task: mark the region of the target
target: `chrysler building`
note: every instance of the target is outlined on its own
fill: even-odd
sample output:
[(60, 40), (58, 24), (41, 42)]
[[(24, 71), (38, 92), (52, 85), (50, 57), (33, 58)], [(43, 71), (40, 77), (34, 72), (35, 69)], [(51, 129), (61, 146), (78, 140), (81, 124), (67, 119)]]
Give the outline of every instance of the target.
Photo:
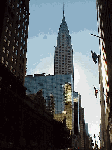
[(71, 43), (71, 35), (70, 37), (69, 32), (67, 24), (65, 20), (64, 11), (64, 4), (63, 7), (63, 17), (62, 22), (59, 29), (57, 40), (57, 46), (55, 47), (54, 60), (54, 75), (61, 74), (71, 74), (73, 75), (73, 79), (74, 79), (74, 75), (73, 62), (73, 51)]

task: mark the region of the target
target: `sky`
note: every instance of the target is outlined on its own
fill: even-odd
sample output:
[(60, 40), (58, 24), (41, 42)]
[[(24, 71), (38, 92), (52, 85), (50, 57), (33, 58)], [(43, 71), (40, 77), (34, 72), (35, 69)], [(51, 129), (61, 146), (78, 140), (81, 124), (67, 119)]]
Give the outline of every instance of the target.
[(95, 98), (93, 85), (99, 89), (99, 78), (98, 65), (93, 62), (91, 54), (91, 50), (95, 51), (98, 55), (100, 53), (99, 48), (99, 37), (91, 36), (90, 34), (98, 35), (97, 13), (96, 6), (96, 0), (63, 0), (65, 1), (59, 0), (56, 1), (52, 0), (30, 0), (29, 7), (30, 16), (29, 17), (28, 37), (27, 44), (27, 75), (31, 75), (38, 73), (44, 73), (54, 75), (54, 51), (57, 44), (57, 37), (60, 25), (62, 21), (63, 13), (63, 2), (65, 3), (64, 7), (65, 17), (71, 37), (71, 42), (73, 50), (74, 75), (74, 91), (81, 93), (81, 105), (84, 109), (85, 122), (88, 123), (88, 128), (89, 134), (93, 137), (94, 134), (96, 134), (98, 142), (99, 142), (98, 137), (100, 130), (100, 105), (99, 92), (97, 98)]

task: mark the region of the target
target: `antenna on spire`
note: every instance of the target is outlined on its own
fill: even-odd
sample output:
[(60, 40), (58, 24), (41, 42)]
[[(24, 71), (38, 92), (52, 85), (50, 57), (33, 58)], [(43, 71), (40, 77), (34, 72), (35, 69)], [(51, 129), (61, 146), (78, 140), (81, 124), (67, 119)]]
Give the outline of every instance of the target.
[(64, 17), (64, 1), (63, 3), (63, 19)]

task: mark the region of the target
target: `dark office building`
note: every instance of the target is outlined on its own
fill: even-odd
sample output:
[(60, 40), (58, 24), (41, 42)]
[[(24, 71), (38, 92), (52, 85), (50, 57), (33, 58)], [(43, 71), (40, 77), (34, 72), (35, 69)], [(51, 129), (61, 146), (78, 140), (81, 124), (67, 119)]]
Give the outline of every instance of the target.
[(22, 104), (23, 100), (25, 97), (25, 92), (26, 88), (22, 85), (24, 85), (24, 79), (26, 71), (26, 63), (27, 41), (28, 35), (29, 13), (29, 0), (3, 0), (0, 6), (0, 59), (0, 114), (2, 114), (0, 118), (1, 122), (0, 127), (0, 148), (8, 148), (8, 143), (12, 143), (16, 146), (18, 145), (20, 137), (22, 136), (22, 127), (21, 125), (22, 121)]
[(19, 78), (23, 85), (24, 83), (24, 77), (26, 73), (26, 61), (27, 43), (28, 33), (29, 15), (29, 0), (3, 0), (2, 3), (2, 5), (0, 5), (0, 28), (0, 63), (4, 64), (15, 76)]

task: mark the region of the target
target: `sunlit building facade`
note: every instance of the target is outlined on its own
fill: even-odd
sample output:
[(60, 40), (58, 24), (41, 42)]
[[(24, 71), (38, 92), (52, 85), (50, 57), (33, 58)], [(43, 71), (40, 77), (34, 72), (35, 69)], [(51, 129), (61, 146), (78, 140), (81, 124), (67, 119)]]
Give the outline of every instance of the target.
[(25, 82), (24, 86), (27, 88), (26, 92), (27, 96), (29, 94), (34, 94), (38, 91), (42, 89), (43, 96), (46, 101), (46, 106), (48, 106), (49, 100), (49, 96), (52, 94), (54, 98), (55, 107), (54, 108), (54, 117), (56, 120), (63, 121), (63, 120), (66, 116), (66, 124), (68, 128), (72, 131), (73, 131), (73, 123), (74, 119), (73, 112), (74, 107), (73, 104), (73, 80), (72, 75), (46, 75), (46, 76), (43, 74), (34, 74), (34, 78), (33, 75), (29, 75), (25, 76)]
[(100, 143), (102, 143), (101, 146), (101, 148), (104, 141), (104, 146), (106, 149), (110, 149), (110, 147), (112, 147), (112, 108), (112, 66), (111, 68), (112, 64), (112, 13), (111, 11), (112, 5), (111, 1), (105, 0), (96, 0), (97, 16), (98, 26), (99, 40), (100, 56), (99, 66), (99, 70), (101, 70), (99, 75), (100, 79), (99, 78), (100, 83), (100, 87), (101, 93), (100, 91), (101, 107), (101, 118), (102, 138), (103, 142)]
[(73, 94), (74, 108), (74, 134), (77, 135), (78, 135), (78, 131), (79, 132), (78, 130), (79, 124), (79, 104), (78, 106), (79, 100), (79, 96), (78, 92), (75, 92), (74, 90)]

